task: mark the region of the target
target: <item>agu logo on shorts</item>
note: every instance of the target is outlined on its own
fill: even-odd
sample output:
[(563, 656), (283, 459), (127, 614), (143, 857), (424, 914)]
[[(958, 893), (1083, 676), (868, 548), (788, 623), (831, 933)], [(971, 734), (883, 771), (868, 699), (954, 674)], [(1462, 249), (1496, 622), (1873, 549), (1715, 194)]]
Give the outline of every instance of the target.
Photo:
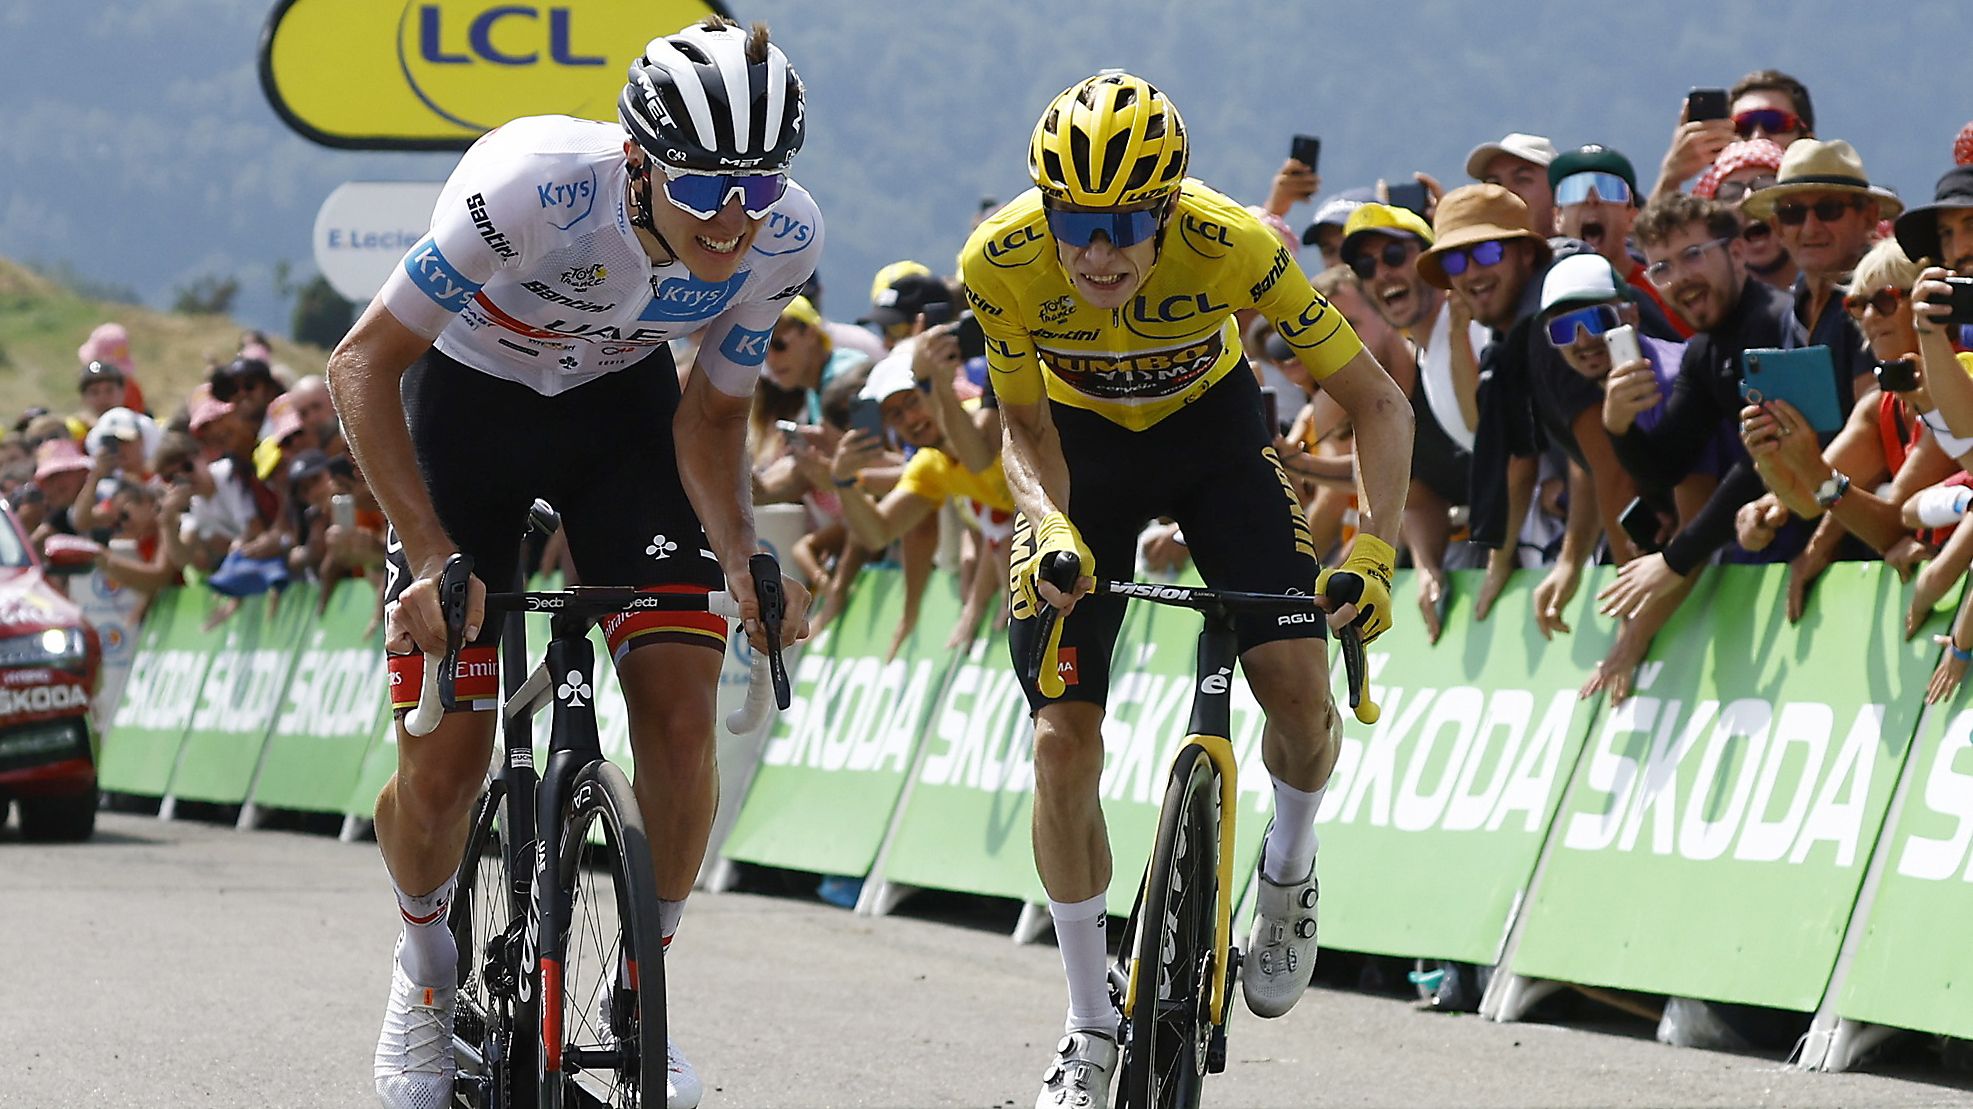
[(721, 282), (706, 282), (690, 275), (654, 281), (652, 299), (640, 316), (644, 321), (683, 322), (704, 320), (717, 315), (737, 293), (748, 277), (749, 272), (744, 270)]

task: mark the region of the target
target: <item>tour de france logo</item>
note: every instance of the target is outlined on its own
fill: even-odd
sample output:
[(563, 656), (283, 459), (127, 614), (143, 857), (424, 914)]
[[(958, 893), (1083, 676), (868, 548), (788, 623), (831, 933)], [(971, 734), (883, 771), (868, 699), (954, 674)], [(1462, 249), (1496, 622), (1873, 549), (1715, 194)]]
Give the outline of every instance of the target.
[(1059, 325), (1063, 323), (1073, 314), (1074, 306), (1073, 298), (1069, 295), (1064, 295), (1043, 302), (1039, 309), (1039, 318), (1044, 324)]
[(578, 291), (586, 291), (600, 285), (607, 279), (607, 269), (602, 263), (596, 263), (588, 266), (569, 269), (561, 275), (561, 282)]

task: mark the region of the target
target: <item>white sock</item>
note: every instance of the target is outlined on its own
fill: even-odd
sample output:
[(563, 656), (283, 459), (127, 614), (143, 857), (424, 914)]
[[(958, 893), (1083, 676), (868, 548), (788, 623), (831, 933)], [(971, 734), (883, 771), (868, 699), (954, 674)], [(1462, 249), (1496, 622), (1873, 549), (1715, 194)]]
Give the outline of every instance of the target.
[(686, 904), (686, 899), (670, 900), (659, 898), (659, 919), (661, 943), (667, 951), (679, 927)]
[(1315, 827), (1315, 819), (1327, 787), (1310, 792), (1299, 790), (1285, 784), (1278, 778), (1272, 778), (1275, 803), (1275, 814), (1272, 828), (1268, 834), (1262, 874), (1277, 885), (1298, 883), (1310, 874), (1318, 852), (1319, 842)]
[(402, 940), (398, 953), (398, 962), (412, 982), (422, 986), (442, 987), (454, 984), (457, 976), (457, 947), (446, 920), (447, 909), (456, 884), (456, 875), (427, 894), (414, 896), (393, 884), (403, 921)]
[(1066, 974), (1069, 994), (1069, 1006), (1065, 1031), (1098, 1031), (1113, 1038), (1117, 1032), (1117, 1013), (1111, 1002), (1108, 981), (1107, 931), (1105, 924), (1106, 897), (1101, 894), (1087, 900), (1070, 903), (1049, 900), (1049, 907)]

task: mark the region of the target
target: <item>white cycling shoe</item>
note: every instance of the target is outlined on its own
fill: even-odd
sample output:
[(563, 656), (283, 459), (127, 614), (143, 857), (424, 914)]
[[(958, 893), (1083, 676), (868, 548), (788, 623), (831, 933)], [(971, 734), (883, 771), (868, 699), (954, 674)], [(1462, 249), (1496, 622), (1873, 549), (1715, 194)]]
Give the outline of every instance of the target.
[(1284, 885), (1274, 883), (1259, 872), (1258, 902), (1241, 971), (1243, 992), (1250, 1011), (1263, 1018), (1279, 1017), (1292, 1009), (1309, 986), (1317, 954), (1317, 919), (1318, 887), (1312, 864), (1308, 875), (1300, 882)]
[(1055, 1058), (1044, 1075), (1042, 1087), (1035, 1104), (1036, 1109), (1105, 1109), (1109, 1106), (1110, 1090), (1119, 1057), (1119, 1047), (1115, 1038), (1093, 1031), (1078, 1030), (1065, 1035), (1059, 1043)]
[(374, 1060), (375, 1089), (383, 1105), (391, 1109), (446, 1109), (451, 1105), (456, 1073), (452, 1039), (455, 987), (436, 988), (420, 986), (410, 981), (394, 955), (391, 993)]
[[(685, 1058), (674, 1040), (667, 1036), (666, 1109), (696, 1109), (703, 1099), (703, 1085), (691, 1063)], [(610, 982), (607, 978), (599, 981), (595, 1004), (596, 1013), (601, 1014), (609, 1012), (610, 999), (608, 995)], [(606, 1026), (598, 1030), (598, 1041), (605, 1046), (613, 1046), (616, 1042), (614, 1031)]]

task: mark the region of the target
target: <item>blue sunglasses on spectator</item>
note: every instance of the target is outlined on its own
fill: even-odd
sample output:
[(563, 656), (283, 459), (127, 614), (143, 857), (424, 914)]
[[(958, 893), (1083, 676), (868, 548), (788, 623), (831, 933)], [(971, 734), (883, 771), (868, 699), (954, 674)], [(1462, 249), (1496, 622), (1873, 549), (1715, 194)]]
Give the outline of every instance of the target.
[(700, 219), (709, 220), (715, 217), (731, 197), (737, 194), (742, 208), (752, 218), (763, 218), (785, 193), (787, 182), (785, 174), (700, 174), (672, 170), (664, 177), (663, 192), (672, 204)]
[(1546, 324), (1548, 342), (1556, 348), (1568, 347), (1575, 342), (1578, 328), (1593, 336), (1600, 336), (1619, 325), (1621, 321), (1616, 307), (1606, 303), (1590, 305), (1554, 316)]
[(1444, 272), (1448, 277), (1461, 275), (1467, 270), (1469, 262), (1480, 267), (1491, 267), (1500, 263), (1505, 256), (1506, 244), (1503, 240), (1488, 240), (1476, 244), (1469, 248), (1448, 250), (1440, 256), (1439, 261)]
[(1164, 205), (1123, 211), (1067, 211), (1045, 208), (1046, 221), (1051, 233), (1057, 241), (1074, 248), (1083, 248), (1090, 245), (1098, 232), (1104, 233), (1113, 247), (1124, 248), (1154, 237), (1158, 229)]
[(1605, 203), (1629, 203), (1632, 199), (1632, 191), (1628, 183), (1621, 176), (1604, 172), (1581, 172), (1563, 178), (1555, 185), (1555, 199), (1558, 206), (1582, 203), (1589, 199), (1592, 191)]

